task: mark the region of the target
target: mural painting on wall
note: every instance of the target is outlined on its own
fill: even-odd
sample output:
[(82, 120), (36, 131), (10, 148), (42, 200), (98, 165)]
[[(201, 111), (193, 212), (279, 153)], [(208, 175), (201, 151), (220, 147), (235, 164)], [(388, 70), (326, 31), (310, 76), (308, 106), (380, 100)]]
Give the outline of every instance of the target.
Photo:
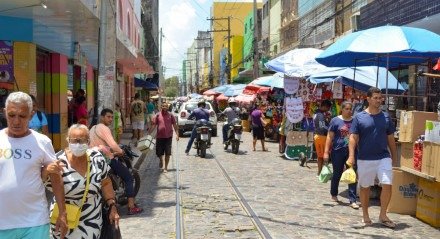
[(0, 39), (0, 82), (10, 82), (10, 83), (14, 82), (13, 63), (13, 45), (12, 41), (1, 41)]

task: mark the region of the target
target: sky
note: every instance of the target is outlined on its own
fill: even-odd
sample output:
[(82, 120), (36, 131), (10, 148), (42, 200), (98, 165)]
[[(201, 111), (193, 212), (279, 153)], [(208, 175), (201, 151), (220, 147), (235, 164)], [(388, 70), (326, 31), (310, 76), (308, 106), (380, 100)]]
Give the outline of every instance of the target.
[[(210, 17), (210, 9), (214, 0), (159, 0), (159, 25), (162, 29), (164, 36), (162, 40), (162, 63), (165, 68), (165, 78), (173, 76), (181, 76), (182, 61), (188, 57), (185, 54), (197, 36), (197, 31), (205, 31), (210, 29), (210, 22), (206, 19)], [(215, 1), (218, 2), (251, 2), (254, 0), (224, 0), (222, 1)]]

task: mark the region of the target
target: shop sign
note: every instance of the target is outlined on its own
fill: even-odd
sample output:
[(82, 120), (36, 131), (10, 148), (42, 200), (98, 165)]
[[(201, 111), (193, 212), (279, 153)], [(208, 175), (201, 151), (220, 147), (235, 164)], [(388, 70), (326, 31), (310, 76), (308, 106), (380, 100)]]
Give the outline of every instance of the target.
[(0, 41), (0, 82), (12, 82), (14, 81), (13, 68), (13, 45), (12, 41)]
[(74, 48), (74, 65), (80, 66), (82, 67), (86, 67), (87, 65), (87, 59), (85, 54), (81, 49), (81, 47), (79, 43), (75, 43)]
[(113, 65), (111, 66), (106, 66), (105, 69), (105, 80), (114, 81), (115, 79), (116, 72), (115, 70), (115, 66)]
[(284, 89), (286, 94), (296, 94), (298, 92), (299, 86), (299, 78), (287, 77), (286, 75), (284, 78)]

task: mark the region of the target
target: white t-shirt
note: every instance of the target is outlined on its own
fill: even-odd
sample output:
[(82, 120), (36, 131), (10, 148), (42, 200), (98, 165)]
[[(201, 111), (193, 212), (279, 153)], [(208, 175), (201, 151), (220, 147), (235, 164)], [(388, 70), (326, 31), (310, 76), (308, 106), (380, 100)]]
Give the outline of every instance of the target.
[(3, 128), (0, 132), (0, 230), (39, 226), (49, 223), (49, 217), (48, 206), (45, 194), (45, 190), (41, 176), (41, 170), (42, 166), (53, 162), (56, 158), (54, 150), (50, 139), (46, 136), (31, 130), (31, 134), (21, 138), (15, 138), (9, 137)]

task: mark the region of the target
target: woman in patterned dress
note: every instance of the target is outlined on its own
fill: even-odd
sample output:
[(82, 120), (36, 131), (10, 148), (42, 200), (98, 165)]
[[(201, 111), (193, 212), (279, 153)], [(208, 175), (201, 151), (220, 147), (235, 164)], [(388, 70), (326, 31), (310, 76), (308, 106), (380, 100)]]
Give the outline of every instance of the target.
[[(87, 160), (90, 160), (90, 178), (89, 187), (85, 202), (82, 207), (79, 226), (73, 229), (69, 229), (69, 231), (65, 237), (67, 239), (76, 239), (80, 238), (85, 239), (99, 238), (103, 224), (102, 217), (102, 197), (104, 197), (104, 201), (110, 208), (109, 218), (111, 223), (115, 223), (116, 227), (118, 226), (119, 218), (115, 202), (115, 196), (108, 173), (110, 168), (106, 163), (104, 158), (97, 150), (89, 149), (89, 130), (85, 125), (79, 124), (74, 124), (69, 128), (67, 140), (69, 144), (68, 148), (58, 156), (59, 161), (62, 166), (62, 174), (64, 182), (65, 199), (66, 203), (73, 204), (81, 206), (83, 196), (85, 191), (87, 176)], [(51, 224), (51, 237), (57, 239), (61, 236), (57, 231), (54, 224)], [(53, 168), (47, 168), (43, 170), (42, 177), (46, 178), (47, 173), (56, 171), (55, 165)], [(47, 182), (47, 189), (52, 190), (50, 182)], [(51, 202), (51, 215), (55, 202)]]

